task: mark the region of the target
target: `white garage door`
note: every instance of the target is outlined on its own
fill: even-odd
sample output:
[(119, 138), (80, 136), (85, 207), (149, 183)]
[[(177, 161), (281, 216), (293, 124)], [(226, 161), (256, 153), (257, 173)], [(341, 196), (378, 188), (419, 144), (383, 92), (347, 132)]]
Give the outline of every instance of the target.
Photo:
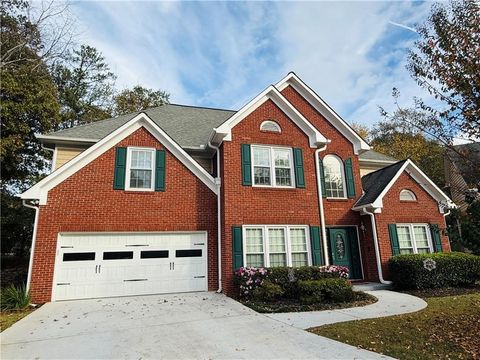
[(163, 293), (201, 291), (207, 291), (207, 236), (206, 232), (196, 233), (176, 233), (116, 233), (60, 234), (58, 240), (52, 300), (60, 300)]

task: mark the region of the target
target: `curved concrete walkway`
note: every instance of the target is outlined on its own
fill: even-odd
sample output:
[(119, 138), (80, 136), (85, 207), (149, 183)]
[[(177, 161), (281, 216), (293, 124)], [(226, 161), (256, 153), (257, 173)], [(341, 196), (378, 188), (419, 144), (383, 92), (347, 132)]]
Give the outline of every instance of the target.
[(415, 312), (423, 309), (428, 305), (425, 301), (417, 297), (411, 295), (385, 290), (364, 291), (374, 296), (379, 300), (375, 303), (367, 306), (333, 310), (305, 312), (282, 313), (272, 314), (263, 314), (271, 318), (286, 324), (297, 328), (304, 329), (330, 324), (355, 320), (376, 318)]

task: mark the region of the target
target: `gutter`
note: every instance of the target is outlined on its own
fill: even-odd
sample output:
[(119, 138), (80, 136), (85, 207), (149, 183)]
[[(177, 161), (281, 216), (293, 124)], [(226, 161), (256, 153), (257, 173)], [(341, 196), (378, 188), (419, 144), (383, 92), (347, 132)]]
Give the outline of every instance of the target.
[(316, 170), (317, 180), (318, 198), (320, 213), (320, 219), (322, 236), (324, 252), (324, 257), (325, 265), (329, 265), (328, 247), (325, 222), (324, 211), (322, 192), (322, 187), (320, 173), (320, 166), (319, 153), (326, 150), (327, 146), (326, 143), (322, 148), (318, 148), (315, 152), (315, 158)]
[(29, 263), (27, 279), (26, 286), (26, 292), (28, 293), (30, 286), (32, 274), (33, 262), (34, 255), (36, 243), (36, 238), (38, 225), (39, 213), (39, 206), (30, 205), (25, 201), (27, 200), (23, 200), (22, 203), (24, 207), (30, 208), (35, 210), (35, 216), (33, 232), (32, 237), (32, 242), (31, 246)]
[(380, 283), (388, 285), (389, 285), (393, 282), (385, 280), (383, 276), (383, 272), (381, 262), (379, 247), (376, 227), (375, 214), (372, 212), (367, 211), (364, 207), (362, 210), (362, 214), (369, 215), (371, 219), (372, 231), (374, 243), (375, 253), (376, 257), (377, 269)]
[(218, 274), (218, 286), (217, 293), (221, 293), (223, 289), (222, 286), (222, 264), (221, 233), (221, 188), (220, 165), (220, 151), (219, 147), (212, 145), (209, 139), (208, 146), (216, 151), (217, 169), (217, 175), (215, 179), (215, 183), (217, 187), (217, 252), (218, 260), (217, 258)]

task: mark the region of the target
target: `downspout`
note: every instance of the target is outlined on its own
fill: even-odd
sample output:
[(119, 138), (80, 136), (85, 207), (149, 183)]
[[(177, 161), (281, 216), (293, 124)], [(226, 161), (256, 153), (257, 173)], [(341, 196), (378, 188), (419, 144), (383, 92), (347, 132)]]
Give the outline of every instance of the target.
[(217, 249), (217, 253), (218, 259), (217, 263), (218, 269), (218, 288), (217, 293), (222, 293), (222, 258), (221, 253), (222, 255), (221, 244), (221, 188), (220, 165), (220, 151), (219, 147), (212, 145), (209, 140), (208, 146), (216, 151), (217, 169), (217, 175), (215, 181), (217, 188)]
[(28, 292), (30, 288), (31, 279), (32, 275), (33, 261), (36, 242), (36, 237), (38, 224), (39, 212), (39, 206), (30, 205), (25, 201), (27, 200), (23, 200), (23, 206), (30, 208), (35, 210), (35, 216), (33, 232), (32, 237), (32, 242), (31, 246), (29, 263), (27, 279), (26, 286), (26, 291)]
[(323, 200), (322, 193), (322, 187), (320, 173), (319, 153), (326, 150), (327, 146), (325, 144), (322, 148), (318, 148), (315, 152), (316, 173), (317, 177), (318, 200), (319, 204), (321, 228), (323, 244), (324, 252), (324, 257), (325, 265), (329, 265), (328, 249), (328, 245), (326, 231), (324, 212)]
[(376, 258), (377, 268), (380, 283), (384, 284), (389, 285), (393, 282), (389, 281), (388, 281), (383, 278), (383, 272), (381, 262), (379, 247), (377, 234), (375, 216), (373, 212), (369, 212), (364, 207), (362, 210), (363, 214), (369, 215), (371, 219), (372, 229), (372, 233), (374, 242), (374, 246)]

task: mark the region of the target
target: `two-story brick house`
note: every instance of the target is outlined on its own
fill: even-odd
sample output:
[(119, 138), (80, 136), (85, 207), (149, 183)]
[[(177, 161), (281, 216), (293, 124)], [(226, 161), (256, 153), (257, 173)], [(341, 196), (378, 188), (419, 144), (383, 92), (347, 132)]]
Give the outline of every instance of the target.
[(452, 202), (411, 160), (397, 161), (372, 151), (367, 143), (316, 94), (294, 74), (290, 73), (278, 83), (269, 87), (238, 111), (168, 105), (52, 133), (37, 136), (44, 146), (54, 151), (51, 174), (21, 195), (27, 205), (37, 209), (28, 282), (35, 302), (67, 299), (209, 290), (222, 290), (229, 294), (234, 292), (233, 271), (240, 266), (296, 266), (331, 264), (349, 266), (351, 280), (388, 281), (387, 261), (393, 254), (441, 251), (450, 251), (448, 238), (444, 235), (446, 208)]

